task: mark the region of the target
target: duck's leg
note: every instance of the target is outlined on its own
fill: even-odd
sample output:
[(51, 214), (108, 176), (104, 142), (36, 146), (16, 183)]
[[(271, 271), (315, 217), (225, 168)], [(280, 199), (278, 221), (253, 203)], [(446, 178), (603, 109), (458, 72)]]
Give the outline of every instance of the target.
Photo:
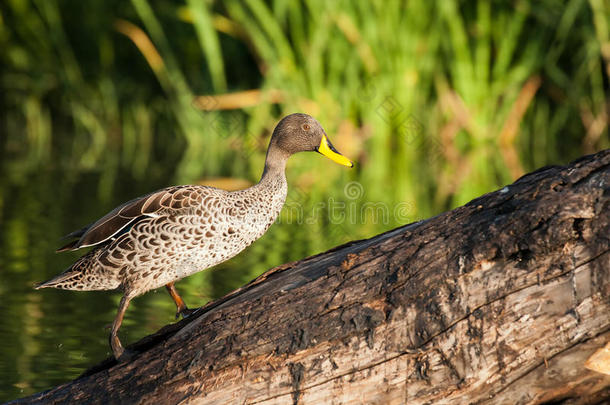
[(191, 314), (196, 310), (189, 309), (186, 305), (181, 297), (175, 287), (174, 282), (170, 282), (165, 286), (168, 292), (172, 298), (175, 304), (177, 309), (176, 314), (176, 319), (178, 319), (180, 315), (184, 318)]
[(131, 298), (129, 295), (125, 294), (122, 298), (120, 302), (118, 311), (116, 316), (113, 322), (111, 332), (109, 338), (111, 347), (116, 360), (118, 361), (125, 351), (118, 337), (118, 332), (122, 323), (125, 313), (129, 305)]

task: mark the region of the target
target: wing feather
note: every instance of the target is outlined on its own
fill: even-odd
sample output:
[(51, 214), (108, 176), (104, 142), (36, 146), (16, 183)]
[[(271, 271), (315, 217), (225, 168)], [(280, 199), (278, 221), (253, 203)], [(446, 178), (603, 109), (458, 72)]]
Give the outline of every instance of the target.
[(89, 226), (68, 234), (67, 238), (76, 237), (80, 238), (62, 247), (57, 251), (74, 250), (100, 244), (114, 237), (124, 229), (138, 221), (147, 217), (156, 216), (159, 211), (166, 209), (178, 211), (188, 205), (196, 203), (201, 199), (193, 198), (194, 194), (205, 193), (214, 190), (208, 187), (174, 186), (129, 201), (119, 206)]

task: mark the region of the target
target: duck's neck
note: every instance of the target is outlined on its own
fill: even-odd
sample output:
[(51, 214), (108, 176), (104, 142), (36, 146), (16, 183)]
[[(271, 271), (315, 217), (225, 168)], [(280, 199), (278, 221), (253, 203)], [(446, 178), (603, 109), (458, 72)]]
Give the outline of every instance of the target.
[(267, 151), (267, 153), (263, 173), (261, 179), (259, 183), (264, 183), (275, 180), (280, 179), (285, 183), (285, 172), (286, 162), (289, 156), (288, 154), (277, 147), (272, 143)]
[(263, 173), (259, 183), (245, 190), (244, 193), (252, 193), (256, 198), (251, 199), (257, 206), (261, 205), (265, 206), (269, 216), (264, 218), (267, 225), (259, 236), (275, 221), (284, 204), (287, 194), (287, 183), (285, 175), (285, 167), (288, 156), (271, 147), (268, 150)]

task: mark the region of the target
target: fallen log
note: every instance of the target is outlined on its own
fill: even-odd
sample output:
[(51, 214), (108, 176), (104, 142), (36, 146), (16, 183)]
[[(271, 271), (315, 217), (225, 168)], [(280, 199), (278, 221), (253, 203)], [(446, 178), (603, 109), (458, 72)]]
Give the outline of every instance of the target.
[(610, 399), (610, 376), (584, 368), (588, 358), (610, 340), (610, 149), (582, 158), (564, 167), (548, 167), (526, 175), (510, 185), (449, 212), (361, 241), (355, 241), (307, 259), (274, 268), (249, 284), (219, 300), (206, 305), (189, 318), (165, 328), (129, 347), (140, 354), (127, 363), (117, 364), (112, 358), (94, 367), (78, 379), (14, 403), (57, 402), (99, 403), (314, 404), (534, 403), (599, 404)]

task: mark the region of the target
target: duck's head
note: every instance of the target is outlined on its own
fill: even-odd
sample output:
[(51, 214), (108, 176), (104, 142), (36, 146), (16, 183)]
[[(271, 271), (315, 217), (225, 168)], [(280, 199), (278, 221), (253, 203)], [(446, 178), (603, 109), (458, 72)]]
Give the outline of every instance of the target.
[(274, 131), (271, 139), (270, 148), (277, 148), (288, 156), (298, 152), (309, 151), (316, 151), (337, 163), (349, 167), (353, 167), (353, 163), (334, 148), (321, 125), (317, 120), (307, 114), (295, 113), (285, 117), (279, 122)]

